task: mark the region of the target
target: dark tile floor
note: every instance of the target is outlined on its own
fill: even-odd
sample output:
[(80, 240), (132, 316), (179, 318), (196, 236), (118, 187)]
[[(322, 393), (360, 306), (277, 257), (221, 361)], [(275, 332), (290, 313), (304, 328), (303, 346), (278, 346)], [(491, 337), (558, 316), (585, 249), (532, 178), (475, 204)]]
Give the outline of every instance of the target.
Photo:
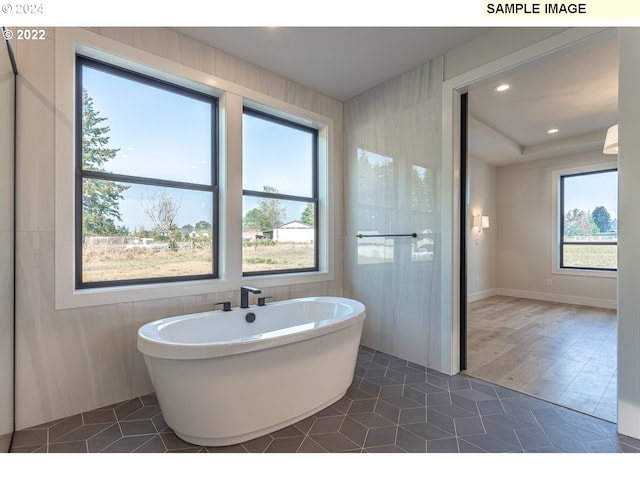
[(640, 440), (617, 434), (615, 424), (486, 382), (462, 375), (448, 376), (392, 356), (362, 347), (359, 353), (353, 384), (344, 397), (329, 407), (287, 428), (238, 445), (216, 448), (191, 445), (178, 438), (164, 422), (156, 397), (152, 394), (16, 432), (10, 452), (243, 452), (247, 453), (268, 452), (439, 452), (585, 452), (640, 452)]

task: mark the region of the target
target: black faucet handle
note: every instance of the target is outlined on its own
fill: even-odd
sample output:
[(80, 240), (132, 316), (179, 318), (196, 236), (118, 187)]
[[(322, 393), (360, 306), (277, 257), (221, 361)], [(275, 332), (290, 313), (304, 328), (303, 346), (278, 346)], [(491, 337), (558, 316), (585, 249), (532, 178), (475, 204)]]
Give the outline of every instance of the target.
[(265, 306), (266, 304), (266, 299), (271, 298), (273, 298), (270, 296), (267, 296), (263, 297), (259, 297), (258, 300), (258, 306)]
[(214, 304), (217, 305), (223, 305), (222, 311), (223, 311), (227, 312), (232, 310), (231, 307), (231, 303), (230, 301), (227, 301), (223, 302), (218, 302)]

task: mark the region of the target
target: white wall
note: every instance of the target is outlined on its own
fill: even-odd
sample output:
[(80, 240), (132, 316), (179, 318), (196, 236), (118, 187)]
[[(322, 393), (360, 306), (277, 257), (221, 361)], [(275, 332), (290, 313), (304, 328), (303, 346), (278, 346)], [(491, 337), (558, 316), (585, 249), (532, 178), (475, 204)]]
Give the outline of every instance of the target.
[(13, 427), (13, 352), (14, 320), (13, 315), (14, 293), (13, 265), (14, 235), (14, 213), (13, 209), (14, 177), (13, 152), (14, 134), (14, 76), (5, 44), (0, 46), (0, 103), (2, 107), (0, 111), (0, 245), (2, 249), (0, 256), (0, 452), (7, 452)]
[[(479, 159), (471, 157), (468, 160), (468, 197), (467, 254), (467, 301), (475, 301), (495, 294), (496, 282), (496, 245), (498, 237), (500, 223), (496, 201), (496, 167), (488, 164)], [(489, 216), (490, 227), (479, 232), (472, 225), (474, 215)]]
[(616, 278), (579, 275), (575, 272), (568, 274), (554, 273), (552, 253), (556, 245), (553, 228), (555, 218), (553, 214), (558, 205), (553, 192), (552, 170), (609, 162), (613, 159), (599, 151), (578, 154), (499, 167), (497, 173), (498, 225), (497, 232), (497, 286), (501, 294), (608, 308), (616, 308)]
[(640, 222), (638, 222), (638, 207), (640, 203), (640, 189), (637, 184), (640, 177), (640, 163), (637, 156), (640, 151), (640, 97), (637, 92), (640, 81), (640, 59), (637, 54), (640, 47), (640, 28), (621, 28), (620, 33), (619, 103), (618, 109), (620, 153), (618, 157), (619, 165), (619, 213), (618, 285), (618, 429), (620, 433), (640, 438), (640, 248)]
[[(367, 310), (362, 342), (366, 346), (436, 369), (442, 368), (439, 330), (440, 288), (439, 284), (440, 216), (438, 193), (440, 189), (440, 135), (442, 62), (436, 59), (385, 83), (346, 103), (345, 108), (346, 214), (345, 245), (345, 293), (365, 303)], [(411, 172), (414, 165), (429, 169), (433, 180), (430, 189), (433, 194), (433, 203), (428, 211), (411, 208)], [(417, 241), (407, 237), (388, 237), (383, 255), (372, 262), (364, 259), (365, 252), (357, 246), (370, 240), (355, 238), (359, 231), (398, 234), (419, 233)], [(372, 174), (358, 159), (359, 149), (391, 159), (388, 171)], [(412, 244), (424, 241), (423, 230), (432, 230), (436, 255), (430, 259), (413, 258)]]
[[(19, 71), (18, 92), (20, 110), (18, 120), (17, 212), (16, 391), (16, 428), (20, 429), (114, 403), (153, 391), (146, 369), (135, 344), (137, 329), (145, 323), (162, 317), (211, 309), (214, 302), (232, 300), (237, 304), (240, 291), (190, 294), (164, 299), (132, 301), (79, 308), (55, 309), (54, 239), (56, 235), (54, 209), (56, 122), (68, 129), (72, 121), (57, 104), (56, 92), (72, 90), (73, 84), (56, 90), (56, 36), (66, 29), (47, 29), (46, 40), (17, 42), (16, 52)], [(280, 102), (297, 106), (333, 119), (335, 126), (332, 155), (338, 160), (342, 147), (342, 104), (297, 84), (164, 28), (101, 28), (92, 30), (101, 36), (201, 72), (247, 88)], [(338, 271), (334, 280), (303, 284), (290, 284), (264, 288), (263, 292), (276, 300), (309, 295), (342, 295), (342, 279)], [(336, 223), (332, 233), (339, 242), (342, 238), (341, 225), (342, 176), (339, 168), (332, 173)], [(335, 251), (336, 265), (341, 265), (342, 250)]]

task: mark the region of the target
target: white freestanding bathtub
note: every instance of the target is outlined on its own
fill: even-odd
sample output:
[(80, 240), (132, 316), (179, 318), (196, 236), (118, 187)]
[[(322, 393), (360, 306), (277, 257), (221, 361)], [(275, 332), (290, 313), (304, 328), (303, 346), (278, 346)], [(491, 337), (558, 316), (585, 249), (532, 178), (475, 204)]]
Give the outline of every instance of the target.
[(351, 299), (335, 297), (311, 297), (274, 302), (262, 307), (236, 308), (229, 312), (217, 311), (171, 317), (149, 323), (139, 328), (137, 345), (144, 357), (165, 421), (179, 437), (190, 443), (207, 446), (231, 445), (253, 439), (292, 424), (332, 404), (344, 395), (352, 381), (366, 311), (363, 304)]

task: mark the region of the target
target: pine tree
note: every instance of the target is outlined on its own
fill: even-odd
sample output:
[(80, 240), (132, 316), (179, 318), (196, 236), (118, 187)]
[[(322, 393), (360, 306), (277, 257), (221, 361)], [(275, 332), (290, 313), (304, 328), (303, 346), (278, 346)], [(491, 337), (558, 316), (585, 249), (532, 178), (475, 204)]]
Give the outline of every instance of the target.
[(611, 230), (611, 217), (607, 209), (603, 206), (597, 206), (594, 210), (591, 216), (594, 222), (598, 227), (600, 232), (607, 232)]
[(308, 203), (301, 214), (301, 222), (313, 226), (315, 223), (314, 203)]
[[(123, 229), (116, 227), (115, 222), (122, 220), (119, 208), (119, 201), (123, 199), (122, 193), (130, 187), (116, 182), (98, 179), (84, 179), (82, 187), (82, 215), (83, 235), (117, 235), (123, 233)], [(86, 171), (101, 172), (106, 172), (105, 165), (116, 156), (119, 149), (108, 148), (110, 126), (102, 125), (107, 119), (99, 116), (99, 112), (94, 110), (93, 101), (85, 89), (82, 91), (82, 169)]]

